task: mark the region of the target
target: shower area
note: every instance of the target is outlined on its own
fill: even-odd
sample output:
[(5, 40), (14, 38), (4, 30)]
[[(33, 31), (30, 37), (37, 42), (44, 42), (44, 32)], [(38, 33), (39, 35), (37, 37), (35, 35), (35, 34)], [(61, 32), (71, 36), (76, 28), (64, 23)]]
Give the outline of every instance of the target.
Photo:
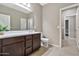
[(78, 11), (79, 8), (77, 4), (76, 5), (72, 5), (61, 9), (61, 39), (62, 43), (61, 41), (62, 45), (63, 46), (67, 46), (78, 47), (78, 41), (79, 37), (78, 32), (79, 34), (78, 30), (79, 32), (79, 23), (78, 25), (79, 21), (79, 17), (78, 19), (79, 15), (79, 9)]

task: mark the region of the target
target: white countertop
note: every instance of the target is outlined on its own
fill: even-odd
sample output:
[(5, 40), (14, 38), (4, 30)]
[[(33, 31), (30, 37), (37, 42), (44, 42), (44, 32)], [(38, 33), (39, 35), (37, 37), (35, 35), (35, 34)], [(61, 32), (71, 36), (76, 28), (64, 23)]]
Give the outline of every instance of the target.
[(3, 33), (5, 34), (1, 35), (0, 34), (0, 39), (2, 39), (12, 37), (22, 36), (27, 35), (36, 34), (41, 32), (37, 32), (26, 30), (28, 31), (7, 31)]

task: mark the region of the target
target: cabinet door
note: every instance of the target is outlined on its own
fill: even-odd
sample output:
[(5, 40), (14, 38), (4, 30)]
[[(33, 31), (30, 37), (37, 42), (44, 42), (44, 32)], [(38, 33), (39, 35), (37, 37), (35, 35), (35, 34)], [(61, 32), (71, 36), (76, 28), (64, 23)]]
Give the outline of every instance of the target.
[(3, 54), (4, 52), (3, 56), (20, 56), (24, 55), (24, 42), (19, 42), (21, 43), (18, 43), (6, 46), (3, 47)]
[(28, 48), (26, 50), (26, 55), (28, 55), (32, 53), (32, 47)]
[(38, 47), (39, 49), (41, 45), (40, 40), (40, 34), (34, 34), (33, 37), (33, 51), (38, 49)]
[(0, 41), (0, 57), (1, 55), (1, 39)]

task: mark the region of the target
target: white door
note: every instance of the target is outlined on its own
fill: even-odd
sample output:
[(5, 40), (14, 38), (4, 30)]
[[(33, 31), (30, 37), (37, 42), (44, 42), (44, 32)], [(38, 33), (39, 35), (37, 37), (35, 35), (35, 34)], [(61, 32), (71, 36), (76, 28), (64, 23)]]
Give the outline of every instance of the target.
[(69, 21), (70, 19), (69, 24), (69, 35), (70, 39), (75, 39), (75, 38), (76, 33), (75, 35), (76, 31), (75, 29), (76, 27), (75, 23), (76, 25), (75, 19), (76, 21), (76, 15), (72, 16), (69, 16)]
[(78, 48), (79, 46), (79, 6), (77, 9), (76, 21), (76, 37)]

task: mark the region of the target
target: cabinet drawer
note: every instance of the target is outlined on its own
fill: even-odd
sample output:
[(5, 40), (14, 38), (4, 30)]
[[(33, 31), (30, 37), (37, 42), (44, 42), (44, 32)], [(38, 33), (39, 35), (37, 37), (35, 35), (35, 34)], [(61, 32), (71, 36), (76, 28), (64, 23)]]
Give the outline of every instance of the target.
[(13, 37), (15, 38), (11, 38), (3, 39), (3, 45), (12, 44), (18, 42), (24, 41), (24, 37)]
[(32, 40), (28, 40), (27, 42), (26, 40), (26, 48), (32, 47)]
[(26, 50), (26, 55), (28, 55), (32, 53), (32, 47), (31, 47), (27, 49)]
[(40, 45), (40, 40), (35, 39), (33, 42), (33, 50), (36, 50), (40, 48), (41, 44)]
[(40, 34), (34, 34), (33, 37), (33, 39), (39, 39), (40, 38)]
[(32, 40), (32, 35), (28, 35), (27, 37), (26, 35), (26, 41), (31, 40)]

